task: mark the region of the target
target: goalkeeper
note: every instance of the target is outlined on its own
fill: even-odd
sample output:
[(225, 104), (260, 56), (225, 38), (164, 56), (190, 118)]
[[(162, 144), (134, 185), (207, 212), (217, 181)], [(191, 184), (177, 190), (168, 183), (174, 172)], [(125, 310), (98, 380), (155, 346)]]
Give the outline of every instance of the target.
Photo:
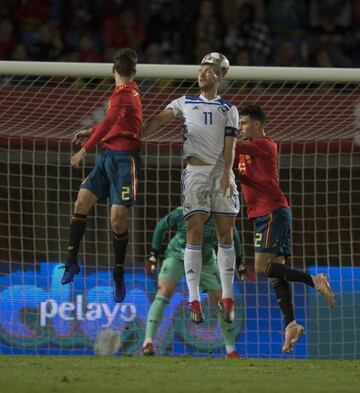
[[(148, 274), (154, 274), (159, 261), (159, 255), (165, 232), (171, 229), (176, 230), (176, 233), (169, 243), (165, 253), (165, 258), (162, 264), (158, 279), (158, 288), (157, 293), (148, 313), (146, 328), (145, 339), (142, 351), (145, 356), (149, 356), (154, 355), (153, 343), (153, 339), (161, 323), (165, 311), (176, 288), (177, 284), (185, 273), (184, 268), (184, 254), (186, 243), (185, 237), (186, 229), (182, 208), (178, 207), (157, 222), (152, 239), (152, 249), (150, 258), (145, 262), (145, 269)], [(201, 274), (200, 287), (202, 291), (207, 291), (212, 299), (217, 303), (221, 300), (222, 296), (221, 282), (216, 261), (216, 255), (214, 249), (217, 245), (216, 228), (214, 216), (212, 214), (204, 226), (203, 245), (202, 252), (203, 262)], [(232, 358), (238, 358), (239, 356), (235, 348), (235, 344), (234, 325), (224, 321), (220, 313), (218, 313), (218, 318), (226, 347), (227, 357)], [(234, 231), (234, 241), (236, 256), (236, 264), (238, 275), (241, 279), (246, 277), (251, 281), (255, 281), (255, 274), (247, 269), (242, 263), (242, 257), (240, 237), (236, 228)]]

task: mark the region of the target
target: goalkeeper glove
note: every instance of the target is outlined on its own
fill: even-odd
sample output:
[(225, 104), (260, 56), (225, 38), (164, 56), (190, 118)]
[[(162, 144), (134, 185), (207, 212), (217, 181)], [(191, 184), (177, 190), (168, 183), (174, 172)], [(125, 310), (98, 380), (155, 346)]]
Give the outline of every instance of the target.
[(145, 270), (147, 274), (152, 275), (156, 272), (156, 268), (158, 263), (158, 253), (160, 253), (156, 250), (152, 250), (150, 254), (150, 256), (145, 262)]
[(236, 268), (238, 279), (243, 280), (246, 278), (247, 280), (251, 282), (255, 282), (256, 281), (256, 277), (255, 272), (251, 269), (247, 268), (245, 264), (243, 263), (241, 255), (240, 257), (236, 257)]

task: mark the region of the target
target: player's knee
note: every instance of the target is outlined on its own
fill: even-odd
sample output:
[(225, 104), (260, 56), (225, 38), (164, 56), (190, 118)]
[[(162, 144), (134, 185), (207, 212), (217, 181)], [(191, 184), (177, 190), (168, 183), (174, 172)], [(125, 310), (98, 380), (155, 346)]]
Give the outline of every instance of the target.
[(218, 237), (218, 242), (222, 244), (231, 244), (233, 241), (232, 235), (231, 231), (227, 231), (229, 232), (219, 233), (218, 234), (217, 239)]
[(160, 286), (158, 286), (157, 295), (159, 295), (165, 297), (170, 300), (173, 294), (173, 290), (162, 285)]
[(255, 261), (255, 271), (257, 274), (266, 275), (267, 268), (268, 262), (268, 261)]
[(113, 219), (112, 218), (111, 223), (110, 221), (112, 231), (117, 234), (121, 234), (125, 232), (127, 228), (126, 221), (119, 220)]
[(75, 203), (74, 209), (74, 213), (81, 214), (87, 214), (90, 209), (90, 207), (87, 202), (83, 199), (78, 197)]
[(187, 228), (187, 233), (186, 237), (187, 239), (187, 243), (194, 244), (201, 244), (203, 236), (203, 229), (198, 226), (192, 226)]

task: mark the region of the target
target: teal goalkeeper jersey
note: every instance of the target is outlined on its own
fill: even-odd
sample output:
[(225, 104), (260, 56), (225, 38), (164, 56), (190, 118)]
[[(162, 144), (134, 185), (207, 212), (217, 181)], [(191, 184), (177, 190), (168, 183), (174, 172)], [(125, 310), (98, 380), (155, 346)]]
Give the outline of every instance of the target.
[[(152, 239), (152, 249), (160, 252), (164, 237), (164, 236), (167, 231), (171, 229), (176, 231), (175, 235), (173, 236), (168, 245), (165, 253), (165, 257), (172, 257), (180, 261), (184, 261), (184, 254), (186, 243), (186, 226), (183, 217), (183, 211), (181, 207), (178, 207), (157, 222)], [(204, 227), (202, 254), (203, 260), (203, 264), (213, 264), (216, 260), (216, 255), (214, 249), (217, 245), (216, 228), (214, 216), (212, 214)], [(234, 231), (234, 243), (236, 256), (242, 256), (240, 237), (236, 229)]]

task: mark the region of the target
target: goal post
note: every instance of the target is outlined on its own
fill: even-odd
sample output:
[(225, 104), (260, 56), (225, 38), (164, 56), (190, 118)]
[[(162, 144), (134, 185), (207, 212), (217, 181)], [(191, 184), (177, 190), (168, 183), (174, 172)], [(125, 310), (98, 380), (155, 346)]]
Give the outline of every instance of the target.
[[(128, 296), (122, 305), (113, 304), (111, 271), (113, 259), (107, 204), (102, 201), (92, 210), (79, 254), (83, 272), (71, 286), (61, 286), (59, 264), (64, 261), (68, 238), (69, 220), (80, 183), (93, 166), (96, 151), (86, 156), (84, 165), (77, 171), (68, 165), (75, 148), (70, 143), (73, 132), (101, 120), (113, 87), (111, 64), (24, 62), (0, 62), (0, 166), (1, 170), (0, 201), (0, 353), (92, 354), (94, 340), (101, 331), (110, 327), (122, 333), (122, 353), (139, 353), (142, 343), (147, 312), (157, 288), (155, 279), (144, 276), (143, 265), (150, 249), (151, 236), (157, 220), (180, 204), (180, 177), (182, 168), (180, 123), (176, 121), (149, 136), (142, 144), (143, 171), (137, 206), (132, 209), (129, 220), (130, 240), (126, 259)], [(297, 320), (305, 325), (308, 334), (297, 345), (294, 357), (360, 358), (360, 197), (360, 146), (354, 142), (360, 130), (360, 69), (281, 68), (266, 67), (231, 67), (221, 87), (221, 94), (239, 108), (249, 104), (261, 104), (268, 116), (266, 131), (278, 144), (280, 156), (280, 180), (293, 211), (293, 255), (290, 264), (313, 273), (322, 271), (329, 274), (336, 296), (336, 307), (331, 312), (313, 290), (294, 284), (294, 296)], [(283, 323), (274, 296), (265, 279), (259, 277), (256, 285), (235, 281), (237, 316), (235, 327), (238, 349), (243, 357), (285, 357), (281, 353)], [(204, 294), (206, 321), (202, 326), (191, 326), (188, 316), (186, 283), (182, 280), (167, 311), (155, 345), (158, 353), (222, 356), (224, 347), (216, 317), (216, 310)], [(136, 80), (140, 86), (145, 119), (160, 111), (173, 99), (186, 94), (197, 94), (197, 66), (138, 64)], [(244, 258), (249, 264), (253, 263), (252, 227), (243, 208), (236, 224), (243, 237)]]

